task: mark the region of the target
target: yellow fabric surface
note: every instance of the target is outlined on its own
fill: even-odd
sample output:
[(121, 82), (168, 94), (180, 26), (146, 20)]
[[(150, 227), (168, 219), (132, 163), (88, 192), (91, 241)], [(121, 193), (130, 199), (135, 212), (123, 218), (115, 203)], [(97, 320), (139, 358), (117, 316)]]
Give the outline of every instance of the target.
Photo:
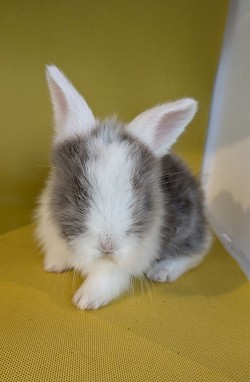
[(134, 290), (98, 311), (77, 311), (71, 303), (72, 295), (81, 281), (80, 277), (76, 276), (71, 272), (60, 274), (45, 273), (42, 268), (42, 257), (33, 241), (32, 227), (28, 226), (0, 236), (0, 342), (1, 346), (0, 367), (0, 381), (33, 381), (200, 381), (250, 381), (250, 285), (238, 266), (217, 242), (201, 266), (185, 275), (173, 284), (154, 284), (148, 281), (135, 281)]

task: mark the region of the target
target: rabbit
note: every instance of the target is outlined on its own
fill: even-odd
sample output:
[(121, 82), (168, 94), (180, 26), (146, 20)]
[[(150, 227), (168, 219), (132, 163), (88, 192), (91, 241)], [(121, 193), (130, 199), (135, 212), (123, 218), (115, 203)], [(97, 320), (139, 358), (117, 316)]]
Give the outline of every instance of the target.
[(193, 118), (197, 110), (197, 101), (187, 98), (159, 105), (142, 113), (126, 125), (113, 117), (102, 121), (96, 119), (86, 102), (60, 70), (55, 65), (47, 66), (46, 75), (51, 97), (54, 115), (54, 134), (51, 157), (51, 171), (45, 188), (40, 197), (36, 215), (36, 234), (44, 252), (44, 269), (49, 272), (61, 272), (73, 268), (83, 276), (84, 281), (73, 297), (73, 303), (77, 308), (85, 310), (96, 309), (107, 304), (129, 289), (132, 278), (145, 276), (155, 282), (170, 282), (179, 278), (182, 274), (198, 265), (207, 253), (210, 245), (210, 235), (205, 215), (204, 196), (198, 181), (183, 162), (169, 150)]

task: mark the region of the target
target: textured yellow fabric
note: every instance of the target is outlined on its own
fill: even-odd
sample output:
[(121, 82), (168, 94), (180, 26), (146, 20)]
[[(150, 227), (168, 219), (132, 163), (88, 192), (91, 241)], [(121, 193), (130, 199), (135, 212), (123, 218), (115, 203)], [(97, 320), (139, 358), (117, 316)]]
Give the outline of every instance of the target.
[(37, 381), (179, 381), (250, 381), (250, 285), (236, 264), (217, 242), (202, 265), (171, 284), (154, 284), (148, 281), (135, 281), (133, 290), (116, 301), (97, 311), (77, 311), (71, 303), (73, 293), (82, 280), (71, 272), (60, 274), (49, 274), (42, 270), (42, 257), (33, 241), (31, 225), (1, 236), (0, 237), (0, 381), (32, 382)]

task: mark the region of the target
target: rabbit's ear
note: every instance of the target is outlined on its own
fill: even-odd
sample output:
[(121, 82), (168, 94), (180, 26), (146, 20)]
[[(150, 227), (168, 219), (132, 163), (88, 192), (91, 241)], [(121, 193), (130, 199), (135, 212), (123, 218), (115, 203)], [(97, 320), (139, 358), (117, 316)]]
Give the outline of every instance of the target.
[(56, 139), (62, 139), (79, 134), (83, 134), (91, 129), (95, 123), (95, 119), (91, 110), (81, 95), (77, 91), (70, 82), (56, 66), (46, 66), (46, 76), (51, 96), (54, 113), (54, 123), (56, 135)]
[(128, 126), (129, 132), (150, 147), (156, 156), (160, 157), (166, 154), (185, 129), (188, 124), (193, 118), (197, 110), (197, 103), (194, 99), (186, 98), (170, 103), (168, 103), (157, 106), (142, 113), (133, 120)]

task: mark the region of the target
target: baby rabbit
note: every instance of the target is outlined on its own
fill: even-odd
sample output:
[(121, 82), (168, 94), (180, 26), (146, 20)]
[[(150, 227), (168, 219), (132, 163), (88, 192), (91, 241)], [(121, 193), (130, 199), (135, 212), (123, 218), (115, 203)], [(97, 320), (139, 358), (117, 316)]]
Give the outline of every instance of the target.
[(60, 272), (73, 268), (81, 273), (85, 278), (84, 282), (74, 295), (73, 302), (79, 309), (96, 309), (108, 303), (129, 288), (132, 277), (144, 274), (152, 280), (159, 282), (169, 282), (175, 280), (188, 270), (197, 266), (207, 253), (209, 246), (209, 234), (204, 212), (203, 195), (198, 182), (181, 160), (169, 152), (170, 148), (194, 116), (197, 109), (197, 102), (188, 98), (157, 106), (141, 114), (128, 124), (124, 124), (113, 118), (102, 121), (96, 119), (84, 99), (62, 73), (54, 66), (48, 66), (46, 74), (54, 111), (55, 132), (51, 156), (52, 170), (45, 189), (41, 195), (37, 212), (37, 236), (44, 249), (44, 269), (50, 272)]

